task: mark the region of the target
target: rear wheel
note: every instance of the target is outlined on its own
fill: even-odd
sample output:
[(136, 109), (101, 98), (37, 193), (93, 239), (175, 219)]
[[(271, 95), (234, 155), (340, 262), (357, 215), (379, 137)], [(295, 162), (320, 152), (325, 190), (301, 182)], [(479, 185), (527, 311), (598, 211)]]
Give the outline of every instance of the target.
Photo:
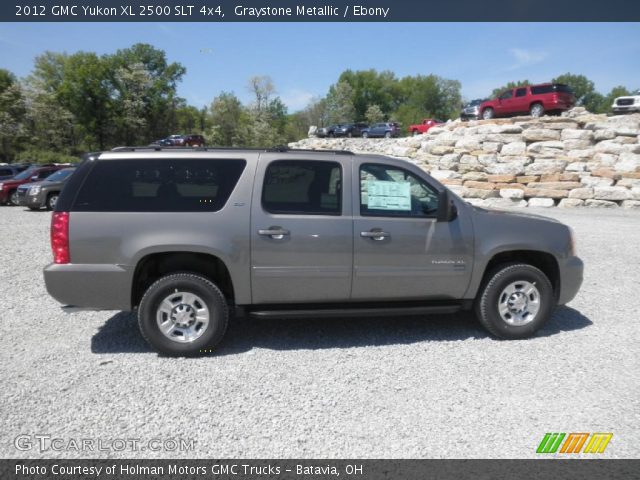
[(58, 199), (59, 194), (56, 192), (57, 193), (53, 193), (49, 194), (46, 200), (46, 206), (47, 210), (54, 210), (56, 204)]
[(385, 132), (385, 138), (391, 138), (392, 134), (391, 132)]
[(161, 353), (173, 356), (191, 356), (200, 355), (211, 350), (223, 339), (228, 323), (228, 308), (226, 300), (217, 286), (201, 275), (184, 273), (166, 275), (154, 283), (147, 289), (140, 303), (138, 311), (138, 323), (142, 335), (152, 347)]
[(364, 138), (368, 138), (369, 137), (369, 133), (365, 131), (365, 132), (362, 133), (362, 137)]
[(491, 108), (486, 108), (482, 113), (482, 118), (486, 120), (494, 118), (494, 110)]
[(544, 273), (537, 268), (527, 264), (512, 263), (501, 266), (491, 272), (487, 281), (480, 293), (476, 305), (476, 312), (479, 322), (494, 336), (505, 339), (518, 339), (530, 337), (543, 326), (550, 316), (555, 306), (555, 299), (551, 283)]
[(530, 115), (533, 117), (541, 117), (544, 113), (544, 109), (543, 105), (539, 103), (534, 103), (530, 108)]

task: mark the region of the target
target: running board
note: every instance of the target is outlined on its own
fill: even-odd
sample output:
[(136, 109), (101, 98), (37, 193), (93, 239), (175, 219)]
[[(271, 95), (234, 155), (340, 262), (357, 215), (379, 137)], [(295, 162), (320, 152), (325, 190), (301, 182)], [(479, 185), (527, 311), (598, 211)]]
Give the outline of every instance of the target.
[(278, 318), (288, 319), (309, 318), (332, 318), (388, 316), (406, 316), (436, 314), (449, 314), (458, 312), (462, 309), (462, 305), (435, 305), (433, 306), (388, 307), (380, 308), (335, 308), (325, 309), (321, 308), (315, 309), (273, 310), (257, 310), (248, 312), (251, 317), (263, 319)]

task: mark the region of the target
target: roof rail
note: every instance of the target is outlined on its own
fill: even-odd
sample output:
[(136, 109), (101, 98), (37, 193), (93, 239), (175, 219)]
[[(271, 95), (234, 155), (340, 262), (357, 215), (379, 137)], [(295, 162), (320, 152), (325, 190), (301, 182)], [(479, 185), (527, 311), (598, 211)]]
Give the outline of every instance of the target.
[(242, 151), (283, 152), (320, 152), (349, 155), (353, 155), (353, 152), (346, 150), (326, 150), (322, 149), (318, 150), (310, 149), (296, 149), (283, 145), (268, 148), (248, 147), (192, 147), (164, 146), (153, 144), (146, 146), (121, 146), (113, 148), (111, 151), (116, 152), (124, 152), (147, 151), (149, 150), (158, 151)]

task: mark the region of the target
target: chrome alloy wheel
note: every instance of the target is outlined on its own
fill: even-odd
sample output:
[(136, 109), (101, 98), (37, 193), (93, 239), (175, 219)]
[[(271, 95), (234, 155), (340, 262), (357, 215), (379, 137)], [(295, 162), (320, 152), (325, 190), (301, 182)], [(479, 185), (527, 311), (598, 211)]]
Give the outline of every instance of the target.
[(526, 281), (518, 281), (510, 284), (503, 290), (498, 299), (498, 310), (501, 317), (505, 322), (511, 325), (518, 326), (526, 325), (535, 319), (540, 309), (540, 294), (534, 283)]
[(184, 292), (176, 291), (166, 297), (160, 304), (157, 311), (156, 319), (159, 329), (163, 335), (173, 341), (181, 343), (189, 343), (198, 339), (206, 330), (210, 321), (210, 315), (209, 310), (205, 302), (198, 296), (189, 292)]

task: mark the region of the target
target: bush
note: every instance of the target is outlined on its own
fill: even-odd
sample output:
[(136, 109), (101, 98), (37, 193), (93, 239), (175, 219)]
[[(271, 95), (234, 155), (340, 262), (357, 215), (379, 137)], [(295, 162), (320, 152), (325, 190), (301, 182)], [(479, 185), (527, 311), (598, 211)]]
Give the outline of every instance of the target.
[(24, 162), (41, 164), (56, 163), (76, 163), (79, 161), (79, 157), (77, 157), (62, 153), (48, 150), (32, 149), (28, 149), (16, 155), (14, 162), (19, 163), (26, 163)]

